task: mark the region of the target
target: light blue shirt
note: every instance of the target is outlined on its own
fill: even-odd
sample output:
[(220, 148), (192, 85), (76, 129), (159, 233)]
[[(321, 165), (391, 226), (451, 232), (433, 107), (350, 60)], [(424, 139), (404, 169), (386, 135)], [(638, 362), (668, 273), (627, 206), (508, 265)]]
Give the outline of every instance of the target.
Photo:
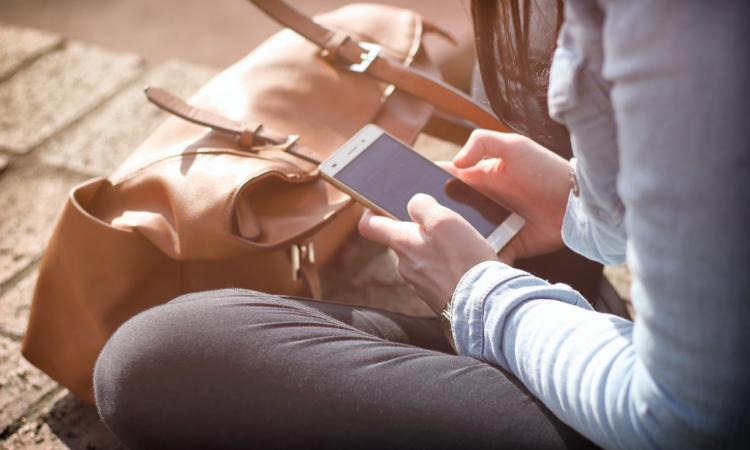
[(550, 75), (549, 104), (552, 117), (567, 126), (571, 134), (581, 197), (570, 196), (563, 227), (563, 239), (571, 249), (607, 265), (627, 261), (633, 275), (632, 298), (636, 314), (635, 322), (594, 311), (578, 293), (566, 285), (552, 285), (532, 275), (497, 262), (484, 262), (465, 273), (453, 296), (453, 331), (458, 351), (508, 369), (559, 418), (605, 448), (750, 448), (750, 145), (750, 1), (568, 0)]

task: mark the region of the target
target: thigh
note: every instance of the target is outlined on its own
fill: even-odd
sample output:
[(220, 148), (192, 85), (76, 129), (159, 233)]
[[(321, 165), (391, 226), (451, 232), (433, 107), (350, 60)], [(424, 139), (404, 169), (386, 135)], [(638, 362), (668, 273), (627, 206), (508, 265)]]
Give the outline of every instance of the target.
[(124, 443), (134, 448), (325, 448), (337, 447), (428, 448), (482, 447), (533, 448), (583, 447), (590, 444), (553, 417), (538, 401), (500, 370), (480, 361), (386, 340), (345, 323), (304, 302), (247, 291), (219, 291), (188, 296), (140, 314), (121, 327), (105, 346), (95, 368), (96, 400), (105, 421)]

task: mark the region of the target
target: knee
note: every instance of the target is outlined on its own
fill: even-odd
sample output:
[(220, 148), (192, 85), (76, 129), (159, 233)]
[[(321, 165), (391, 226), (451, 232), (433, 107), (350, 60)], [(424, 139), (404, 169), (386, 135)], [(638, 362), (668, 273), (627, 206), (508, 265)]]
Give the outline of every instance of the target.
[(150, 378), (157, 369), (158, 356), (175, 336), (170, 333), (174, 328), (173, 322), (178, 319), (168, 309), (165, 304), (139, 314), (126, 322), (112, 335), (100, 353), (95, 366), (93, 380), (96, 404), (102, 419), (119, 438), (129, 446), (135, 444), (126, 438), (134, 434), (131, 429), (138, 425), (139, 420), (150, 420), (139, 415), (145, 412), (140, 400), (146, 398)]
[(191, 374), (190, 379), (198, 380), (203, 373), (197, 368), (210, 366), (218, 370), (222, 364), (230, 364), (231, 360), (223, 356), (221, 349), (232, 348), (236, 337), (233, 331), (257, 323), (271, 321), (285, 305), (284, 299), (253, 291), (221, 290), (185, 295), (136, 315), (125, 323), (111, 336), (98, 357), (94, 372), (94, 389), (97, 406), (104, 421), (113, 429), (132, 426), (131, 419), (155, 410), (162, 410), (177, 388), (188, 383), (187, 374)]
[(123, 409), (118, 407), (130, 396), (151, 383), (147, 381), (157, 375), (165, 377), (168, 361), (179, 358), (179, 354), (190, 351), (184, 347), (188, 341), (195, 340), (195, 334), (201, 332), (201, 326), (211, 321), (222, 297), (226, 291), (213, 291), (183, 295), (167, 303), (144, 311), (133, 317), (120, 326), (107, 342), (98, 357), (94, 372), (94, 386), (96, 402), (104, 418)]
[(256, 384), (267, 378), (267, 368), (276, 364), (277, 355), (272, 348), (278, 337), (279, 323), (287, 324), (292, 316), (309, 313), (305, 309), (279, 297), (248, 291), (233, 290), (208, 292), (184, 296), (135, 316), (120, 327), (111, 337), (99, 355), (94, 372), (94, 389), (97, 406), (104, 422), (127, 446), (135, 448), (163, 448), (165, 425), (174, 430), (183, 430), (175, 438), (173, 448), (186, 448), (207, 437), (201, 434), (209, 422), (215, 427), (228, 426), (217, 419), (196, 415), (210, 404), (217, 408), (216, 418), (220, 416), (223, 409), (238, 410), (248, 407), (243, 399), (260, 396)]
[(210, 322), (222, 291), (216, 291), (181, 296), (170, 302), (144, 311), (125, 322), (109, 339), (97, 358), (93, 378), (96, 405), (103, 421), (125, 444), (136, 448), (144, 446), (141, 438), (152, 433), (148, 424), (161, 422), (158, 417), (149, 417), (164, 412), (165, 405), (174, 401), (169, 393), (190, 370), (189, 364), (198, 362), (198, 357), (191, 354), (191, 346), (195, 346), (198, 340), (210, 341), (205, 325)]

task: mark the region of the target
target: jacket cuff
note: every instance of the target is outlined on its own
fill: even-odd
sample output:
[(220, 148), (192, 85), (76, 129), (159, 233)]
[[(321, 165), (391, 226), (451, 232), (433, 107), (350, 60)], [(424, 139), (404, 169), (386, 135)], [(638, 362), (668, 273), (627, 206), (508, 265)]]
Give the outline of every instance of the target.
[(565, 284), (551, 285), (547, 282), (526, 272), (496, 261), (487, 261), (476, 265), (463, 276), (454, 292), (451, 304), (451, 327), (457, 353), (497, 364), (506, 369), (511, 370), (503, 351), (503, 341), (507, 333), (514, 334), (513, 326), (506, 330), (506, 324), (511, 323), (512, 316), (519, 306), (527, 301), (540, 300), (556, 300), (589, 310), (593, 309), (580, 294)]
[(458, 354), (483, 359), (484, 349), (484, 332), (485, 304), (488, 298), (496, 288), (506, 282), (518, 277), (528, 276), (528, 273), (496, 261), (487, 261), (476, 265), (465, 274), (459, 282), (454, 292), (451, 305), (452, 330), (456, 348)]

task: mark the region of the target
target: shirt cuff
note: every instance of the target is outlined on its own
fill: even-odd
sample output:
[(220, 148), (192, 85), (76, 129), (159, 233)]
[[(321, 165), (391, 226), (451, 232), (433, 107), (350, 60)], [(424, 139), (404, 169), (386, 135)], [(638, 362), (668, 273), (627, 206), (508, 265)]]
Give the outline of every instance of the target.
[(622, 226), (614, 226), (590, 217), (584, 206), (582, 199), (570, 192), (562, 225), (562, 239), (567, 247), (589, 259), (599, 262), (605, 265), (617, 265), (625, 262), (625, 233)]
[(566, 246), (580, 254), (585, 254), (588, 249), (586, 243), (587, 239), (585, 231), (587, 231), (587, 218), (583, 210), (582, 204), (579, 197), (574, 195), (573, 192), (569, 193), (562, 225), (562, 239)]

